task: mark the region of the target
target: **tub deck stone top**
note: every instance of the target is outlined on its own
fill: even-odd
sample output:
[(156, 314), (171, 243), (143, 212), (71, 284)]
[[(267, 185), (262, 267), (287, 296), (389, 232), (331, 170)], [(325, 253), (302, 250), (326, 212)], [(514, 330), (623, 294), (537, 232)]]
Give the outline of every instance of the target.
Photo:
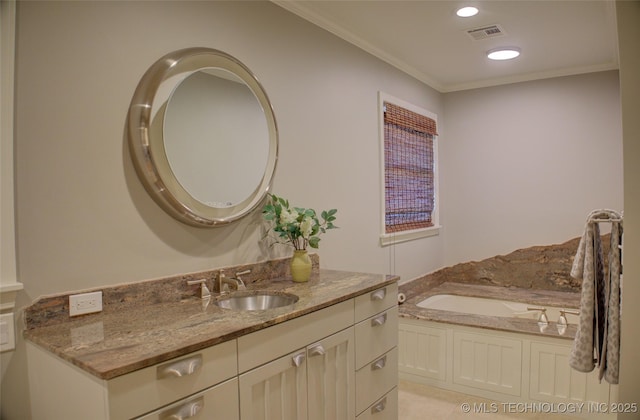
[(562, 338), (573, 340), (576, 332), (576, 320), (571, 321), (563, 336), (558, 333), (555, 320), (550, 320), (548, 327), (542, 331), (536, 320), (532, 319), (478, 315), (464, 313), (464, 307), (458, 312), (421, 308), (417, 304), (430, 296), (446, 294), (496, 299), (520, 302), (536, 306), (559, 307), (569, 309), (579, 308), (580, 294), (576, 292), (542, 290), (513, 287), (481, 285), (443, 281), (426, 278), (414, 280), (400, 285), (399, 291), (405, 294), (407, 300), (399, 306), (399, 317), (410, 319), (424, 320), (513, 332)]
[[(537, 306), (559, 307), (568, 309), (579, 308), (581, 281), (570, 276), (571, 267), (580, 239), (577, 237), (560, 244), (534, 246), (517, 250), (505, 255), (500, 255), (477, 261), (464, 262), (441, 269), (401, 285), (399, 290), (406, 295), (407, 301), (400, 305), (400, 317), (420, 319), (492, 329), (558, 337), (572, 340), (575, 336), (577, 319), (573, 316), (569, 320), (569, 326), (563, 335), (558, 334), (555, 321), (551, 319), (547, 328), (542, 332), (535, 319), (511, 318), (465, 314), (462, 307), (460, 312), (445, 311), (418, 307), (416, 304), (433, 295), (447, 294), (498, 299), (508, 301), (515, 301)], [(603, 236), (603, 248), (606, 256), (608, 243), (607, 235)]]
[[(271, 271), (271, 277), (261, 278), (262, 267), (255, 266), (245, 281), (248, 290), (275, 290), (295, 294), (300, 300), (290, 306), (260, 311), (227, 310), (197, 297), (198, 285), (186, 287), (186, 279), (192, 275), (103, 289), (103, 312), (68, 318), (68, 294), (40, 299), (25, 310), (26, 339), (101, 379), (109, 379), (227, 341), (255, 331), (305, 315), (399, 281), (397, 276), (319, 269), (316, 258), (311, 278), (308, 283), (295, 283), (285, 273), (286, 269)], [(163, 289), (176, 291), (174, 296), (161, 297)], [(231, 274), (247, 268), (243, 266), (225, 272)], [(141, 300), (132, 303), (134, 296)], [(159, 288), (154, 292), (154, 284)]]

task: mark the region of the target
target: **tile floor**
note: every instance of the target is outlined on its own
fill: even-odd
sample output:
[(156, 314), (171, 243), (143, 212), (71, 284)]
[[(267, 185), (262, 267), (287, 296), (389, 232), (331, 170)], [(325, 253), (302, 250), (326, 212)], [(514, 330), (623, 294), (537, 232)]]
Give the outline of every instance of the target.
[[(530, 413), (518, 413), (517, 407), (504, 410), (502, 403), (420, 384), (399, 380), (399, 420), (446, 420), (450, 419), (459, 420), (489, 419), (504, 420), (519, 419), (540, 420), (544, 419), (563, 420), (576, 420), (576, 417), (558, 414)], [(474, 405), (478, 412), (484, 402), (485, 412), (474, 413)], [(471, 412), (467, 413), (463, 411), (463, 404), (468, 404)]]

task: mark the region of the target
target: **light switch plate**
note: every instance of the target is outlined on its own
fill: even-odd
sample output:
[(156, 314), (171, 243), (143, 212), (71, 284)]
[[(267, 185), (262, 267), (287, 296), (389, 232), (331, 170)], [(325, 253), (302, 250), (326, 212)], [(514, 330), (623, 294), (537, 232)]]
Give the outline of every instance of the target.
[(0, 314), (0, 352), (9, 351), (15, 349), (15, 338), (14, 317), (14, 313), (9, 313), (5, 314)]

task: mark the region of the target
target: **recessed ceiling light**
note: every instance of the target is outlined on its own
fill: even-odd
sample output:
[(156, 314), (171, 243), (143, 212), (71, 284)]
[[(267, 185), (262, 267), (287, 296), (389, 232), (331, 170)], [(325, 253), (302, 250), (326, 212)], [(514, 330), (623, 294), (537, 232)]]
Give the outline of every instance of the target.
[(520, 49), (515, 47), (509, 47), (503, 48), (493, 49), (487, 52), (487, 57), (492, 60), (507, 60), (515, 58), (520, 55)]
[(475, 16), (480, 11), (475, 7), (469, 6), (467, 7), (463, 7), (457, 10), (456, 14), (460, 17), (468, 17)]

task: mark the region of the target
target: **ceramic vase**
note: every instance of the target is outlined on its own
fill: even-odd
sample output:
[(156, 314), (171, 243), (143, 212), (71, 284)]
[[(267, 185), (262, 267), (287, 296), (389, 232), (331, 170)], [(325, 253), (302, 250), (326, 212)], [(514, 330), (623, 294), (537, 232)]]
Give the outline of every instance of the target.
[(295, 282), (307, 282), (311, 274), (312, 268), (312, 263), (307, 251), (308, 250), (295, 250), (293, 256), (291, 260), (290, 267), (292, 277)]

